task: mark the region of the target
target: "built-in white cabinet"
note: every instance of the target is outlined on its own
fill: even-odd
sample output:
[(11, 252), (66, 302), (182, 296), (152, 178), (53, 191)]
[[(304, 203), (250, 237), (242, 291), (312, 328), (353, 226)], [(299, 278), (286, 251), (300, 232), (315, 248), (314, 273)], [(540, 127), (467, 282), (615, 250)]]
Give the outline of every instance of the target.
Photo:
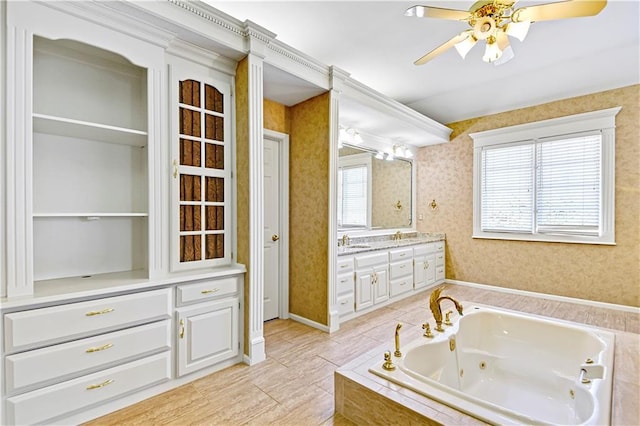
[(170, 57), (171, 105), (171, 157), (172, 165), (171, 206), (172, 225), (171, 252), (172, 270), (189, 269), (229, 264), (231, 259), (231, 209), (229, 203), (231, 195), (231, 96), (231, 84), (223, 78), (217, 79), (213, 77), (216, 73), (206, 67)]
[(206, 280), (202, 282), (177, 286), (177, 304), (186, 306), (177, 308), (175, 317), (177, 333), (177, 375), (182, 376), (233, 358), (238, 355), (240, 347), (239, 338), (240, 286), (241, 282), (238, 277), (230, 277), (218, 280)]
[(361, 310), (385, 301), (389, 299), (388, 262), (387, 252), (385, 252), (355, 256), (355, 311)]
[(95, 404), (128, 394), (168, 380), (172, 377), (171, 368), (170, 320), (172, 303), (171, 289), (158, 290), (4, 314), (4, 345), (7, 356), (3, 358), (6, 377), (6, 424), (51, 423)]

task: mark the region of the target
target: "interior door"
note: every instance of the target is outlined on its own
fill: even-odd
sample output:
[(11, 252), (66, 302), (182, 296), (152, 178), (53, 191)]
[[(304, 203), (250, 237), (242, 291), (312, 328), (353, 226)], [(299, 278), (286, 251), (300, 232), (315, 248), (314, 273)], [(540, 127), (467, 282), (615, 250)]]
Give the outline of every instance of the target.
[(279, 250), (280, 252), (280, 240), (279, 219), (280, 215), (279, 170), (280, 147), (278, 142), (265, 138), (264, 143), (264, 247), (264, 296), (263, 317), (264, 321), (279, 317), (280, 304), (279, 293), (281, 282)]

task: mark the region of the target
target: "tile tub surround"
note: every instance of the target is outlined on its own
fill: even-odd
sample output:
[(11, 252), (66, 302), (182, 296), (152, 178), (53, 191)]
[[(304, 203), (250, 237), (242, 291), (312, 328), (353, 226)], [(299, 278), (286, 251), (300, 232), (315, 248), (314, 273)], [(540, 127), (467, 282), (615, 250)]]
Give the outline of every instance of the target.
[[(342, 409), (337, 402), (334, 413), (334, 374), (337, 368), (335, 395), (348, 406), (350, 401), (363, 403), (362, 393), (376, 397), (383, 386), (371, 373), (366, 377), (357, 371), (359, 365), (381, 356), (380, 348), (393, 348), (393, 333), (397, 322), (402, 322), (401, 343), (408, 342), (422, 335), (421, 324), (427, 320), (433, 321), (428, 306), (429, 291), (396, 302), (342, 324), (339, 332), (328, 334), (291, 320), (276, 320), (265, 323), (264, 330), (266, 342), (267, 361), (253, 366), (237, 365), (92, 421), (96, 425), (167, 424), (264, 425), (269, 424), (302, 426), (311, 425), (342, 425), (367, 424), (362, 420), (349, 420), (339, 413)], [(519, 310), (612, 329), (616, 331), (613, 403), (614, 425), (640, 425), (638, 397), (640, 393), (640, 314), (530, 297), (449, 284), (445, 292), (461, 300)], [(403, 404), (387, 402), (381, 417), (371, 424), (482, 424), (478, 420), (424, 397), (419, 402), (401, 393), (397, 386), (388, 384), (387, 393), (395, 392)], [(422, 416), (415, 417), (403, 406), (420, 404), (436, 421), (427, 422)], [(350, 395), (353, 387), (358, 387), (357, 400), (339, 397), (346, 388)], [(366, 382), (373, 390), (362, 389), (361, 382)], [(363, 408), (370, 410), (376, 406), (368, 403)]]

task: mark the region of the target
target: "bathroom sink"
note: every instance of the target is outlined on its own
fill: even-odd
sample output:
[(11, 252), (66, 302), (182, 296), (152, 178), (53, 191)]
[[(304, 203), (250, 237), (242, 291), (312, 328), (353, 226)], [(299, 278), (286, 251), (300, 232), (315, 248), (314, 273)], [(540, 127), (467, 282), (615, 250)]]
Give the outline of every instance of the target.
[(371, 248), (371, 246), (366, 244), (354, 244), (349, 246), (349, 247), (354, 248)]

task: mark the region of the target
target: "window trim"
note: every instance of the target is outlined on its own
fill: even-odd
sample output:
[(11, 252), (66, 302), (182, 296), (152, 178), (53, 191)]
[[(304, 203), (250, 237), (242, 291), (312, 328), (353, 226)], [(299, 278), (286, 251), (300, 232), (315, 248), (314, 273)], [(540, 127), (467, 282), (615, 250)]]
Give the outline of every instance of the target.
[[(615, 117), (622, 107), (617, 107), (519, 125), (468, 134), (474, 142), (473, 173), (473, 231), (472, 238), (529, 241), (594, 244), (615, 245)], [(481, 231), (481, 196), (482, 148), (490, 146), (520, 144), (548, 138), (574, 134), (589, 131), (600, 131), (602, 135), (601, 206), (601, 235), (597, 236), (567, 235), (490, 232)]]

